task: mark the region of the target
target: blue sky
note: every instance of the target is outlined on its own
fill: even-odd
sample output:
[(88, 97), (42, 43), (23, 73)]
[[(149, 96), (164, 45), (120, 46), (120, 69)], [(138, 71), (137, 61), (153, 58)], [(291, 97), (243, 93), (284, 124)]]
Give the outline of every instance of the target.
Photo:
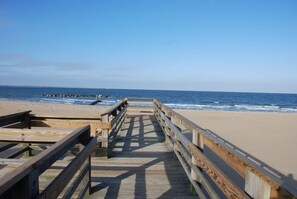
[(297, 1), (293, 0), (245, 1), (241, 0), (223, 1), (206, 0), (180, 1), (169, 0), (127, 1), (90, 1), (26, 1), (0, 0), (0, 85), (64, 86), (70, 87), (118, 88), (189, 90), (277, 92), (286, 92), (297, 93)]

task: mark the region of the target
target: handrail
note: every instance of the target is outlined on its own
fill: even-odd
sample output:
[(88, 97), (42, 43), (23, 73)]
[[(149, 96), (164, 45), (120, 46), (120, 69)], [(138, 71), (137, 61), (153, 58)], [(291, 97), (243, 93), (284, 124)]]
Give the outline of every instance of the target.
[[(246, 155), (246, 153), (217, 136), (213, 133), (200, 127), (169, 108), (155, 99), (154, 101), (155, 107), (155, 114), (164, 131), (170, 139), (174, 147), (178, 148), (180, 154), (182, 154), (184, 159), (193, 160), (188, 162), (192, 170), (191, 173), (201, 184), (201, 176), (199, 181), (199, 174), (197, 171), (197, 167), (208, 173), (212, 164), (203, 153), (203, 145), (205, 145), (216, 154), (233, 169), (245, 179), (245, 186), (246, 190), (250, 195), (257, 194), (255, 190), (250, 190), (247, 183), (254, 183), (251, 181), (255, 178), (259, 179), (263, 185), (267, 185), (265, 189), (266, 193), (269, 192), (270, 198), (282, 198), (286, 197), (291, 198), (295, 198), (297, 193), (295, 189), (291, 187), (268, 171), (264, 169), (251, 160), (250, 159), (251, 156)], [(183, 127), (191, 131), (196, 141), (192, 143), (181, 131), (180, 127)], [(227, 178), (217, 183), (218, 187), (224, 189), (227, 187), (221, 182), (233, 182)], [(220, 174), (224, 175), (222, 171), (214, 169), (216, 170), (216, 179), (212, 179), (215, 183)], [(229, 190), (222, 190), (226, 195), (227, 197), (231, 197)], [(255, 174), (256, 177), (247, 179), (247, 178)], [(184, 157), (188, 154), (191, 154), (191, 157)], [(236, 187), (228, 185), (234, 190)], [(242, 194), (242, 196), (247, 197), (247, 195)], [(258, 187), (258, 192), (261, 188)]]
[(101, 120), (101, 116), (73, 116), (75, 115), (71, 116), (67, 116), (63, 115), (65, 116), (49, 115), (41, 115), (35, 114), (31, 114), (28, 116), (32, 119), (59, 119), (76, 120)]
[(120, 107), (126, 105), (127, 105), (127, 101), (128, 99), (126, 98), (121, 99), (119, 102), (118, 102), (112, 107), (106, 111), (101, 114), (101, 118), (102, 117), (106, 115), (110, 115), (116, 110)]
[(127, 97), (128, 101), (133, 100), (137, 100), (135, 101), (139, 100), (144, 101), (145, 100), (152, 101), (156, 98), (139, 97)]
[[(83, 171), (89, 173), (91, 168), (90, 163), (90, 154), (95, 149), (96, 143), (95, 138), (90, 137), (90, 126), (85, 126), (74, 131), (42, 152), (35, 156), (13, 171), (3, 176), (0, 182), (0, 198), (33, 198), (37, 197), (42, 198), (56, 198), (63, 190), (71, 179), (72, 179), (84, 162), (88, 161), (86, 165), (81, 172), (79, 172), (78, 176), (84, 175)], [(45, 171), (54, 163), (59, 159), (70, 149), (77, 143), (80, 143), (85, 147), (54, 180), (50, 183), (46, 189), (39, 193), (39, 176)], [(85, 193), (90, 187), (90, 182), (84, 190)], [(74, 185), (77, 187), (80, 182)], [(90, 179), (88, 179), (89, 183)]]
[(97, 135), (97, 140), (101, 143), (101, 147), (102, 148), (98, 149), (97, 155), (100, 156), (104, 156), (108, 158), (114, 144), (115, 139), (114, 139), (121, 127), (122, 123), (123, 123), (125, 118), (128, 105), (127, 98), (124, 98), (118, 102), (112, 107), (108, 110), (101, 114), (102, 120), (102, 129)]
[(12, 114), (1, 116), (0, 117), (0, 127), (7, 126), (5, 125), (9, 125), (19, 122), (25, 122), (29, 120), (29, 113), (32, 111), (22, 111), (24, 112), (20, 112)]

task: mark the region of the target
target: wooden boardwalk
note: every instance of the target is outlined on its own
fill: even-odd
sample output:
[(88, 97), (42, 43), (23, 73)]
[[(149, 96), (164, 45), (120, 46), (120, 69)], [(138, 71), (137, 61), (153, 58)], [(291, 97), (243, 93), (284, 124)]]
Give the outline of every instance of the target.
[(126, 119), (116, 139), (114, 148), (111, 154), (111, 158), (107, 160), (100, 160), (92, 157), (92, 191), (91, 198), (177, 198), (198, 198), (190, 195), (190, 183), (180, 164), (173, 154), (174, 154), (166, 143), (164, 134), (153, 114), (129, 114)]
[[(6, 154), (0, 161), (0, 198), (8, 199), (51, 198), (184, 198), (219, 199), (223, 198), (240, 199), (253, 198), (270, 199), (297, 198), (297, 189), (292, 187), (280, 178), (275, 171), (268, 166), (212, 132), (202, 128), (155, 99), (148, 99), (124, 98), (99, 116), (65, 116), (31, 115), (29, 111), (0, 116), (0, 142), (5, 142), (5, 145), (0, 145), (0, 153)], [(196, 197), (190, 194), (190, 183), (192, 192), (197, 193)], [(12, 151), (16, 145), (18, 150)]]

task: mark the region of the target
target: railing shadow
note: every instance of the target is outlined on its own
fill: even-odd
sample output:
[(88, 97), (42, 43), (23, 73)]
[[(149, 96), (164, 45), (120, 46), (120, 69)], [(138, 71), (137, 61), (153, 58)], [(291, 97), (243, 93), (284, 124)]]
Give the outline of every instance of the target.
[[(244, 154), (245, 158), (246, 158), (253, 161), (254, 162), (263, 169), (267, 172), (269, 173), (276, 178), (277, 178), (285, 182), (286, 184), (285, 186), (293, 187), (297, 187), (297, 181), (294, 177), (292, 173), (288, 173), (290, 174), (286, 175), (269, 165), (252, 155), (248, 153), (243, 151), (236, 146), (226, 140), (214, 132), (208, 129), (206, 129), (207, 131), (208, 132), (214, 135), (221, 140), (226, 143), (231, 147), (242, 154)], [(225, 165), (227, 166), (222, 166), (223, 170), (227, 168), (230, 166)], [(235, 180), (235, 182), (242, 184), (244, 182), (240, 182)], [(223, 161), (219, 161), (219, 165), (221, 165)], [(236, 172), (235, 174), (231, 175), (232, 176), (237, 176)], [(218, 156), (217, 159), (220, 159)], [(244, 184), (241, 186), (243, 187), (244, 185)], [(217, 155), (212, 155), (215, 156)]]
[[(121, 132), (116, 139), (117, 142), (111, 155), (111, 157), (130, 160), (134, 163), (123, 166), (112, 165), (106, 166), (92, 166), (92, 170), (111, 172), (117, 171), (121, 174), (110, 177), (92, 177), (92, 182), (98, 183), (97, 185), (92, 187), (92, 193), (100, 192), (103, 189), (107, 189), (106, 191), (105, 198), (118, 198), (123, 183), (135, 179), (129, 183), (129, 190), (131, 190), (134, 185), (134, 198), (143, 198), (152, 197), (151, 193), (147, 189), (152, 183), (152, 177), (147, 175), (148, 169), (151, 172), (156, 172), (156, 177), (158, 176), (161, 171), (151, 171), (150, 167), (164, 167), (164, 172), (166, 176), (167, 185), (160, 185), (160, 187), (168, 186), (165, 189), (157, 188), (164, 191), (157, 196), (153, 196), (157, 198), (167, 198), (178, 197), (182, 198), (186, 194), (188, 194), (189, 187), (190, 187), (184, 172), (176, 159), (174, 159), (172, 151), (170, 151), (163, 145), (164, 148), (160, 149), (158, 144), (165, 141), (165, 136), (154, 115), (132, 115), (127, 117)], [(186, 182), (177, 183), (177, 176), (179, 180), (184, 178)], [(184, 188), (185, 192), (181, 192), (180, 187)], [(157, 177), (155, 181), (158, 185), (158, 181)], [(158, 145), (154, 148), (154, 144)], [(150, 185), (147, 184), (149, 181)]]

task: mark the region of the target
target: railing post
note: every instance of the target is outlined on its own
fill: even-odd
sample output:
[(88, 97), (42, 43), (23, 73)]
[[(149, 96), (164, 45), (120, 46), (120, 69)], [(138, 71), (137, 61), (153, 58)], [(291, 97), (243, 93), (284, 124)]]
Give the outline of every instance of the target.
[(7, 198), (18, 199), (27, 199), (36, 198), (39, 194), (39, 177), (37, 169), (26, 176), (21, 180), (14, 185), (9, 191), (10, 192), (8, 196), (7, 194)]
[[(97, 144), (100, 144), (100, 146), (97, 146), (96, 152), (96, 156), (104, 158), (108, 158), (109, 156), (108, 151), (108, 147), (109, 139), (108, 141), (110, 129), (102, 129), (102, 136), (103, 140), (99, 140), (98, 139)], [(102, 122), (107, 123), (109, 122), (109, 114), (105, 114), (107, 115), (102, 116)]]
[[(203, 139), (202, 135), (198, 132), (198, 130), (194, 128), (192, 131), (192, 143), (196, 146), (203, 152), (204, 145), (203, 143)], [(197, 181), (199, 186), (201, 187), (201, 179), (199, 177), (191, 167), (191, 178), (195, 181)], [(194, 188), (191, 183), (190, 188), (190, 190), (191, 194), (196, 195), (196, 192)], [(197, 166), (197, 162), (195, 158), (192, 155), (192, 158), (191, 158), (193, 166)], [(202, 169), (198, 167), (200, 170), (202, 173)]]
[(88, 159), (88, 192), (90, 196), (92, 192), (91, 187), (92, 189), (91, 181), (92, 183), (91, 178), (91, 167), (92, 169), (91, 164), (91, 156), (89, 156)]
[[(103, 132), (103, 137), (107, 140), (104, 140), (103, 144), (102, 142), (102, 147), (104, 148), (108, 148), (108, 143), (109, 131), (111, 130), (107, 129), (103, 129), (102, 134)], [(104, 115), (102, 119), (103, 122), (107, 122), (108, 124), (109, 120), (109, 115), (107, 114), (108, 115)]]

